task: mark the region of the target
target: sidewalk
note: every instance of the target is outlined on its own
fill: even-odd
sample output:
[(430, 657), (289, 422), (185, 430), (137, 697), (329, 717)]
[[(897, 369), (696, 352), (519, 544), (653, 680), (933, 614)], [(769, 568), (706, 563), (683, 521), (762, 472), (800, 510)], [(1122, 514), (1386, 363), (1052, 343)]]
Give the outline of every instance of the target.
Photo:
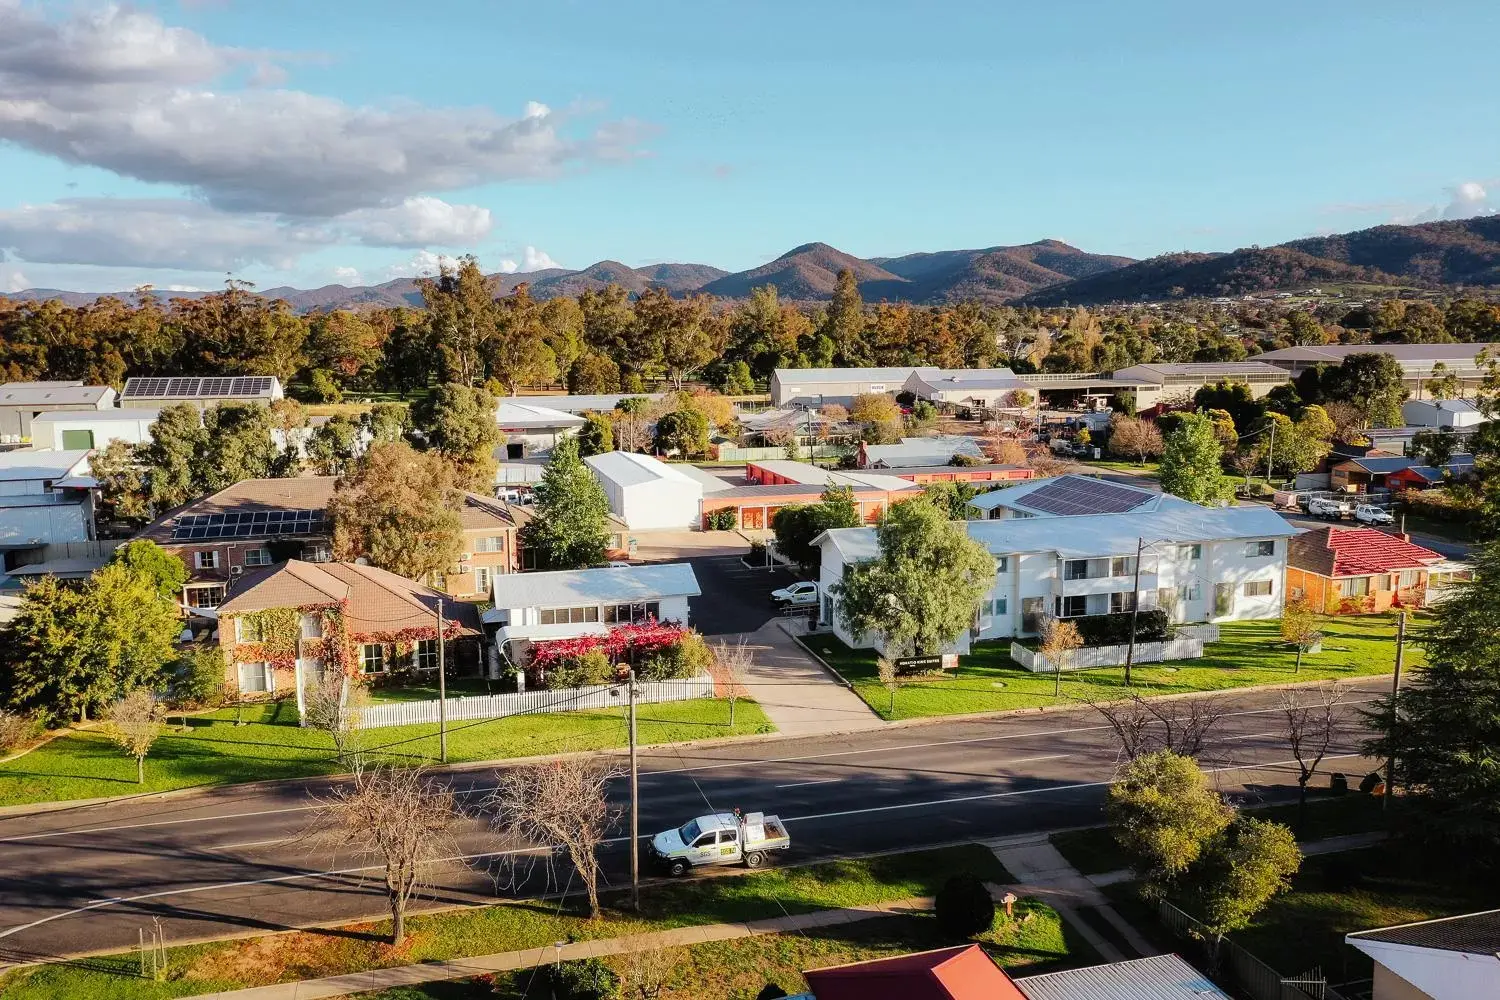
[(447, 961), (379, 969), (345, 975), (200, 995), (197, 1000), (315, 1000), (425, 983), (467, 978), (491, 973), (530, 968), (558, 962), (652, 950), (661, 947), (681, 947), (710, 942), (847, 924), (878, 917), (922, 912), (932, 909), (932, 899), (921, 897), (845, 909), (827, 910), (743, 923), (709, 924), (658, 932), (529, 949)]
[[(1019, 880), (1012, 888), (1017, 894), (1035, 897), (1048, 904), (1099, 953), (1103, 961), (1112, 963), (1130, 958), (1152, 956), (1159, 953), (1117, 913), (1095, 883), (1077, 871), (1052, 844), (1045, 833), (995, 841), (987, 843), (1000, 862)], [(1079, 910), (1093, 909), (1136, 954), (1126, 955), (1080, 916)]]
[(750, 697), (760, 705), (784, 737), (811, 736), (879, 728), (885, 725), (861, 698), (839, 682), (801, 648), (787, 632), (783, 620), (774, 619), (745, 639), (755, 649), (755, 661), (745, 685)]

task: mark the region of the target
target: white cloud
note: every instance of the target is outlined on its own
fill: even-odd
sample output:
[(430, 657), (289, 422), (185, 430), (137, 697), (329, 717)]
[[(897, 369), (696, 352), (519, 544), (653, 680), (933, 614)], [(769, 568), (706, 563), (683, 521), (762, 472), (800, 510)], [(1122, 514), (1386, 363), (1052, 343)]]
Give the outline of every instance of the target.
[(348, 285), (358, 284), (361, 280), (361, 273), (357, 268), (346, 266), (338, 266), (333, 269), (333, 275), (337, 282)]
[(499, 260), (497, 270), (501, 273), (509, 274), (521, 272), (529, 272), (553, 268), (559, 268), (563, 266), (541, 250), (529, 245), (524, 248), (520, 262), (511, 258)]
[[(168, 26), (151, 13), (112, 6), (55, 20), (20, 0), (0, 0), (0, 139), (71, 163), (98, 166), (142, 181), (184, 185), (219, 209), (327, 218), (362, 209), (398, 208), (415, 195), (497, 181), (555, 175), (571, 164), (632, 158), (649, 130), (633, 121), (606, 122), (587, 136), (564, 134), (571, 119), (533, 100), (519, 117), (503, 117), (485, 108), (433, 108), (406, 102), (386, 107), (354, 107), (336, 99), (277, 87), (276, 55), (218, 46), (192, 31)], [(235, 87), (238, 75), (248, 68), (254, 88)]]
[(1415, 212), (1410, 211), (1397, 214), (1392, 221), (1401, 224), (1409, 224), (1445, 220), (1458, 220), (1490, 215), (1500, 212), (1500, 206), (1491, 203), (1487, 189), (1481, 181), (1465, 181), (1446, 189), (1448, 200), (1446, 205), (1433, 205)]
[(0, 292), (13, 293), (29, 288), (31, 284), (23, 272), (17, 269), (0, 264)]
[(387, 279), (436, 275), (444, 264), (451, 268), (456, 268), (461, 263), (458, 259), (450, 256), (423, 250), (414, 255), (409, 261), (388, 266), (385, 273)]
[(487, 237), (493, 227), (489, 209), (474, 205), (454, 205), (429, 195), (405, 199), (401, 204), (387, 208), (357, 210), (337, 218), (337, 223), (367, 245), (417, 248), (435, 245), (448, 246), (469, 244)]

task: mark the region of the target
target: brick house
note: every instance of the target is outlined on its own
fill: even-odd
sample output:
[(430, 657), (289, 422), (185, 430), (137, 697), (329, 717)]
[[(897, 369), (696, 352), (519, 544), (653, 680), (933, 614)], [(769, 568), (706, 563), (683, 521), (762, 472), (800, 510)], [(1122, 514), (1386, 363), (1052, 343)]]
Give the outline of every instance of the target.
[(1394, 606), (1421, 607), (1431, 603), (1428, 591), (1433, 567), (1445, 562), (1440, 554), (1411, 543), (1407, 538), (1371, 528), (1326, 527), (1292, 537), (1289, 548), (1286, 581), (1288, 599), (1308, 598), (1314, 606), (1332, 614), (1380, 613)]
[[(165, 514), (135, 537), (150, 539), (182, 558), (190, 573), (183, 595), (186, 607), (209, 609), (218, 607), (236, 580), (253, 571), (289, 559), (321, 564), (332, 560), (332, 527), (326, 511), (334, 493), (336, 477), (314, 477), (245, 480)], [(474, 493), (466, 493), (459, 511), (464, 535), (461, 560), (443, 579), (442, 586), (450, 596), (473, 599), (487, 596), (494, 575), (518, 571), (522, 567), (517, 530), (527, 517), (523, 509)]]
[(448, 600), (440, 592), (372, 566), (334, 562), (316, 564), (290, 559), (237, 578), (228, 597), (218, 606), (220, 646), (225, 658), (227, 684), (241, 695), (266, 698), (294, 691), (298, 695), (328, 667), (336, 665), (349, 675), (375, 679), (398, 673), (434, 671), (438, 665), (437, 614), (442, 601), (446, 665), (449, 673), (475, 673), (481, 665), (482, 628), (475, 604)]

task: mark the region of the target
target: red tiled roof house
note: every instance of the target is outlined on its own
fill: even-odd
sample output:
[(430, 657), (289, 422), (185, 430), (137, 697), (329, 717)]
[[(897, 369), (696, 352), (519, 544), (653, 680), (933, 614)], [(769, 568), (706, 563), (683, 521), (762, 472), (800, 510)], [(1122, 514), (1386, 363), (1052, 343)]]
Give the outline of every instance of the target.
[[(219, 642), (225, 657), (227, 683), (243, 697), (265, 698), (300, 692), (326, 669), (334, 666), (349, 675), (376, 679), (393, 673), (434, 671), (438, 666), (437, 616), (442, 593), (373, 566), (344, 563), (313, 564), (292, 559), (243, 576), (219, 608)], [(443, 634), (448, 672), (473, 672), (480, 663), (482, 629), (476, 605), (450, 599), (443, 602)]]
[(1010, 978), (978, 945), (970, 944), (846, 965), (805, 971), (804, 977), (817, 1000), (1026, 1000), (1025, 995)]
[(1327, 527), (1295, 536), (1290, 542), (1286, 583), (1288, 596), (1293, 600), (1304, 597), (1330, 614), (1382, 613), (1394, 606), (1419, 607), (1425, 605), (1431, 567), (1444, 561), (1440, 554), (1411, 543), (1408, 539), (1372, 528)]

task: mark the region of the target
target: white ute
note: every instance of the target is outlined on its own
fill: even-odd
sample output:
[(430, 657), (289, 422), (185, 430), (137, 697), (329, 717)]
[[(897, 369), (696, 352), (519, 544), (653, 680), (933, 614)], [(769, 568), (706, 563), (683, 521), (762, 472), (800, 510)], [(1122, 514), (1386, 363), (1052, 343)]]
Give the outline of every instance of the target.
[(1311, 500), (1308, 506), (1308, 513), (1312, 516), (1332, 520), (1341, 520), (1351, 513), (1351, 505), (1344, 501), (1323, 497), (1319, 497)]
[(1376, 525), (1383, 525), (1394, 524), (1395, 518), (1391, 513), (1377, 506), (1369, 504), (1364, 504), (1356, 507), (1354, 511), (1354, 519), (1362, 523)]
[(785, 607), (813, 606), (819, 602), (818, 586), (815, 582), (803, 581), (792, 584), (787, 587), (772, 591), (770, 596), (773, 601)]
[(736, 813), (718, 813), (696, 817), (679, 828), (665, 831), (654, 836), (650, 843), (650, 854), (659, 867), (675, 877), (685, 874), (690, 868), (703, 865), (743, 863), (747, 868), (760, 868), (769, 852), (787, 850), (790, 845), (789, 833), (777, 816), (753, 812), (742, 817)]

